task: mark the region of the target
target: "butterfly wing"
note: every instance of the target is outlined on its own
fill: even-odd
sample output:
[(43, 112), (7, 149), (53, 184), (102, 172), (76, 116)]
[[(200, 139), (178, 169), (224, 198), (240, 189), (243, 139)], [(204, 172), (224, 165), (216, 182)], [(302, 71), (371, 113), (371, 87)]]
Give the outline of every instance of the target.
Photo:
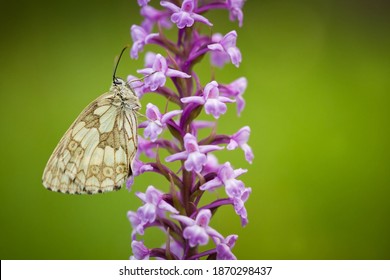
[(111, 92), (103, 95), (88, 105), (71, 126), (59, 142), (47, 164), (43, 176), (43, 184), (47, 189), (64, 193), (79, 194), (87, 193), (91, 194), (105, 192), (120, 189), (125, 180), (131, 173), (131, 163), (135, 155), (137, 147), (137, 120), (135, 112), (114, 104), (113, 100), (115, 97)]

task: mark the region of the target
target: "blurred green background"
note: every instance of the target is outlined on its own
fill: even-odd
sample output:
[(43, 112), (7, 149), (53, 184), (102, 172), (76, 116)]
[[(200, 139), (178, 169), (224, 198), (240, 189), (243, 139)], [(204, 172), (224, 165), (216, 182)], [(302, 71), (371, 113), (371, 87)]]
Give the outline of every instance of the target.
[[(225, 33), (233, 29), (238, 31), (238, 45), (243, 55), (243, 61), (239, 69), (229, 65), (222, 69), (210, 70), (208, 56), (197, 68), (204, 84), (210, 80), (210, 73), (214, 71), (218, 82), (227, 83), (241, 76), (247, 76), (249, 85), (245, 95), (247, 106), (241, 117), (237, 119), (234, 105), (229, 105), (230, 111), (219, 122), (219, 132), (232, 133), (247, 124), (253, 129), (249, 143), (256, 154), (252, 166), (245, 162), (242, 151), (219, 152), (220, 163), (229, 160), (235, 166), (250, 169), (241, 179), (254, 190), (247, 204), (250, 222), (246, 228), (241, 228), (239, 219), (229, 207), (217, 213), (212, 226), (225, 234), (236, 233), (240, 236), (233, 251), (239, 259), (390, 259), (389, 95), (390, 91), (390, 9), (388, 1), (372, 0), (287, 1), (253, 0), (245, 4), (243, 29), (230, 22), (226, 11), (214, 11), (207, 16), (214, 24), (213, 32)], [(130, 26), (141, 22), (136, 1), (2, 1), (0, 12), (1, 45), (0, 58), (2, 71), (0, 76), (1, 168), (0, 259), (126, 259), (131, 255), (130, 240), (131, 227), (126, 217), (127, 210), (135, 210), (140, 204), (133, 191), (143, 191), (150, 184), (163, 188), (167, 185), (159, 176), (146, 174), (138, 178), (131, 194), (126, 190), (94, 196), (72, 196), (46, 191), (41, 184), (41, 177), (45, 164), (58, 141), (71, 123), (87, 104), (109, 88), (114, 59), (124, 45), (131, 42), (129, 32)], [(119, 76), (126, 76), (142, 66), (143, 57), (134, 62), (126, 55), (119, 68)], [(148, 245), (158, 245), (164, 242), (159, 232), (147, 232), (145, 239)], [(154, 96), (147, 96), (142, 104), (152, 101), (164, 105), (164, 101)]]

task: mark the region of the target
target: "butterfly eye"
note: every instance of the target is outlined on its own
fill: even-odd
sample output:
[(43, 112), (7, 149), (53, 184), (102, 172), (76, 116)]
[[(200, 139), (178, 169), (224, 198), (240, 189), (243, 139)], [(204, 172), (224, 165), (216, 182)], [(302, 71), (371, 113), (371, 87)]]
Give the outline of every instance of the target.
[(115, 79), (113, 81), (114, 85), (124, 85), (125, 84), (124, 80), (120, 79), (122, 78), (115, 77)]

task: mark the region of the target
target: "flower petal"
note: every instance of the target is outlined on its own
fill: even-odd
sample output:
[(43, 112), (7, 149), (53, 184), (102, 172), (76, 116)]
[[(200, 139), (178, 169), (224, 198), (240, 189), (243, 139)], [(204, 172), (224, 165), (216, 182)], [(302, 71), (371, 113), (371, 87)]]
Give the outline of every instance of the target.
[(237, 259), (233, 254), (231, 251), (231, 249), (226, 244), (220, 243), (222, 244), (218, 244), (216, 248), (217, 255), (216, 259), (219, 260), (235, 260)]
[(179, 29), (182, 29), (186, 27), (191, 27), (194, 23), (195, 20), (191, 17), (189, 13), (180, 11), (181, 12), (174, 13), (172, 14), (171, 19), (173, 23), (177, 23), (176, 24)]
[(134, 240), (131, 244), (132, 249), (135, 259), (142, 260), (149, 259), (150, 251), (143, 243), (142, 241), (138, 241)]
[(182, 160), (186, 159), (188, 154), (187, 151), (183, 151), (178, 153), (177, 153), (169, 156), (165, 158), (165, 161), (170, 162), (178, 160)]
[(195, 221), (197, 225), (201, 226), (202, 227), (207, 227), (209, 223), (212, 216), (212, 214), (210, 210), (208, 209), (203, 209), (201, 210), (200, 210), (196, 217)]
[(154, 142), (158, 139), (158, 135), (159, 135), (162, 133), (163, 129), (161, 123), (157, 122), (150, 122), (144, 130), (144, 136), (145, 138), (149, 138), (152, 142)]
[(246, 160), (250, 163), (252, 163), (253, 159), (254, 159), (254, 155), (251, 148), (248, 144), (245, 144), (240, 147), (244, 150)]
[(160, 5), (174, 12), (179, 12), (180, 10), (180, 8), (172, 3), (171, 3), (167, 1), (160, 1)]
[(161, 72), (165, 74), (168, 68), (167, 62), (165, 58), (161, 54), (157, 54), (155, 60), (153, 64), (153, 70), (156, 71)]
[(206, 47), (208, 47), (208, 49), (215, 51), (219, 51), (224, 52), (224, 50), (223, 46), (219, 43), (213, 43), (215, 44), (210, 44)]
[(146, 203), (137, 210), (137, 214), (141, 219), (143, 222), (148, 223), (148, 222), (151, 223), (155, 221), (156, 217), (156, 206), (150, 203)]
[(233, 103), (236, 101), (227, 97), (221, 96), (220, 97), (219, 95), (218, 100), (224, 103)]
[(187, 171), (190, 171), (201, 172), (203, 165), (205, 165), (207, 161), (207, 156), (199, 152), (191, 152), (193, 153), (189, 153), (187, 159), (184, 163), (184, 166)]
[(160, 120), (162, 115), (159, 110), (158, 107), (151, 103), (148, 103), (146, 107), (146, 117), (151, 121), (153, 121)]
[(161, 72), (156, 72), (152, 74), (145, 78), (145, 84), (149, 86), (151, 91), (155, 91), (156, 89), (165, 85), (166, 79), (165, 75)]
[(242, 58), (240, 50), (236, 47), (232, 47), (226, 50), (229, 55), (233, 65), (236, 65), (234, 66), (239, 67), (239, 65), (242, 61)]
[(202, 145), (200, 146), (199, 147), (199, 151), (202, 153), (206, 153), (217, 150), (221, 150), (225, 148), (220, 146), (214, 145)]
[(164, 124), (169, 120), (176, 116), (181, 114), (184, 111), (182, 110), (174, 110), (169, 112), (168, 112), (162, 116), (161, 120), (162, 124)]
[(155, 72), (152, 68), (143, 68), (145, 69), (141, 69), (137, 70), (137, 74), (138, 73), (145, 75), (149, 75)]
[(201, 186), (200, 185), (200, 190), (207, 190), (212, 191), (216, 189), (217, 187), (221, 187), (223, 184), (223, 182), (217, 177), (207, 182)]
[(247, 173), (248, 170), (246, 169), (238, 168), (240, 169), (236, 169), (232, 172), (234, 172), (234, 178), (235, 178), (242, 175), (243, 174)]
[(200, 96), (192, 96), (188, 97), (185, 97), (180, 99), (182, 103), (192, 103), (199, 104), (203, 105), (205, 102), (204, 98)]
[(201, 22), (210, 26), (214, 26), (213, 25), (208, 19), (201, 15), (193, 13), (192, 15), (191, 15), (194, 20), (200, 22)]
[(230, 139), (230, 141), (227, 147), (228, 150), (233, 150), (237, 148), (238, 147), (238, 143), (233, 139)]
[(188, 226), (195, 225), (195, 221), (192, 219), (186, 216), (173, 214), (171, 215), (170, 216), (170, 217), (178, 221), (187, 225)]
[(206, 114), (212, 115), (217, 119), (221, 116), (219, 115), (225, 114), (227, 110), (227, 108), (226, 104), (216, 99), (208, 99), (205, 104), (205, 110)]
[(146, 197), (145, 193), (140, 192), (136, 192), (135, 194), (138, 198), (144, 202), (146, 202)]
[(163, 200), (162, 199), (158, 205), (158, 208), (172, 213), (177, 214), (180, 212), (171, 205), (165, 201)]
[(236, 97), (237, 107), (237, 113), (239, 116), (245, 107), (245, 103), (246, 105), (244, 98), (243, 99), (242, 95), (240, 95)]
[(189, 226), (184, 229), (183, 233), (183, 237), (188, 240), (191, 247), (194, 247), (198, 245), (205, 245), (207, 244), (209, 239), (209, 235), (206, 233), (205, 229), (197, 225), (192, 225), (194, 226)]
[(166, 72), (166, 76), (171, 77), (187, 78), (191, 78), (191, 76), (186, 73), (176, 70), (168, 68)]
[(236, 31), (233, 30), (225, 35), (220, 42), (220, 43), (223, 47), (226, 50), (230, 49), (228, 48), (236, 47), (237, 34)]

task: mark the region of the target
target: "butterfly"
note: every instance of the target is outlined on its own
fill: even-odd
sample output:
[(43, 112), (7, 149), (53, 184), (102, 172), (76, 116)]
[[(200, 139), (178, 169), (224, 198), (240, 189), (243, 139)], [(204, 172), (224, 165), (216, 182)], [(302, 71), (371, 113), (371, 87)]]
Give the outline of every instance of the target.
[[(90, 194), (101, 193), (120, 189), (125, 180), (132, 174), (131, 165), (137, 150), (137, 132), (138, 122), (137, 115), (141, 105), (137, 96), (129, 84), (114, 75), (119, 64), (116, 64), (113, 76), (113, 82), (108, 92), (102, 95), (88, 105), (75, 120), (60, 141), (49, 159), (44, 171), (42, 181), (46, 188), (53, 191), (72, 194)], [(124, 49), (118, 59), (119, 61)]]

